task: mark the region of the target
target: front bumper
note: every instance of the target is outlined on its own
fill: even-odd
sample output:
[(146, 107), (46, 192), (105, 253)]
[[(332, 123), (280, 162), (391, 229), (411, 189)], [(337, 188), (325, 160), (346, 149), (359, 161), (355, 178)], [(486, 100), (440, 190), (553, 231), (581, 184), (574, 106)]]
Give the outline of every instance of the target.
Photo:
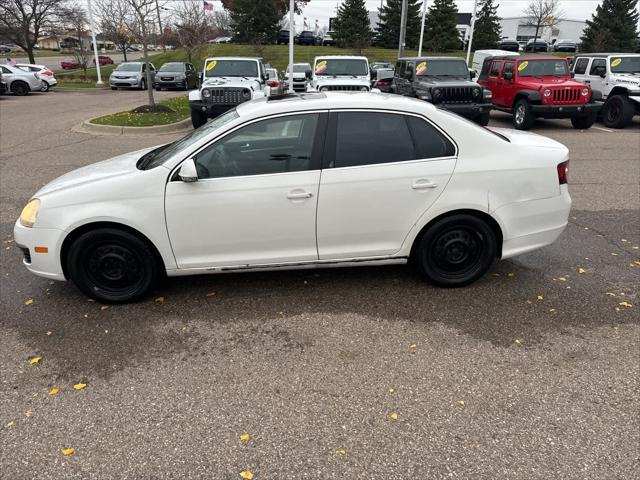
[(491, 111), (492, 107), (492, 103), (479, 103), (459, 104), (455, 104), (439, 103), (435, 105), (438, 107), (445, 110), (450, 111), (459, 115), (468, 118), (474, 118), (481, 114), (487, 113)]
[(110, 87), (115, 87), (126, 88), (137, 87), (140, 85), (140, 81), (136, 78), (126, 79), (111, 79), (110, 77), (109, 81)]
[(236, 107), (239, 104), (210, 104), (199, 100), (197, 101), (190, 101), (189, 103), (191, 110), (198, 110), (203, 112), (208, 116), (206, 117), (212, 118), (228, 111)]
[(585, 103), (587, 104), (573, 105), (547, 105), (541, 104), (531, 105), (531, 111), (537, 116), (544, 118), (568, 118), (593, 114), (597, 114), (602, 108), (602, 103)]
[(154, 83), (154, 87), (157, 88), (185, 88), (186, 80), (163, 81), (156, 80)]
[[(14, 229), (14, 239), (16, 246), (22, 250), (23, 258), (23, 263), (27, 269), (35, 275), (54, 280), (58, 280), (62, 281), (66, 280), (62, 267), (60, 259), (60, 254), (63, 238), (64, 240), (64, 231), (55, 229), (36, 228), (38, 227), (29, 228), (22, 226), (18, 220), (15, 224)], [(35, 246), (43, 247), (47, 247), (48, 253), (35, 253)]]

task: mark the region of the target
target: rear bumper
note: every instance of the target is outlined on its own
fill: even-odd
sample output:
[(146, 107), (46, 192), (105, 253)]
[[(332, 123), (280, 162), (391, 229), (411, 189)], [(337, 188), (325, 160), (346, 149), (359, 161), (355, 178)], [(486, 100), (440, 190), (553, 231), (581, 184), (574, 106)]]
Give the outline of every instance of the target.
[(597, 114), (602, 108), (602, 103), (586, 103), (588, 104), (574, 105), (531, 105), (531, 111), (537, 116), (545, 118), (568, 118), (577, 116), (581, 116), (593, 114)]
[[(28, 270), (35, 275), (50, 279), (63, 281), (65, 278), (60, 260), (60, 252), (64, 235), (64, 231), (55, 229), (35, 228), (28, 228), (23, 226), (17, 221), (14, 227), (14, 239), (16, 246), (22, 250), (23, 258), (23, 263)], [(34, 249), (37, 245), (49, 248), (47, 253), (36, 253)]]
[(481, 114), (490, 112), (493, 105), (490, 103), (460, 104), (454, 104), (440, 103), (436, 105), (437, 107), (457, 114), (466, 117), (473, 118)]

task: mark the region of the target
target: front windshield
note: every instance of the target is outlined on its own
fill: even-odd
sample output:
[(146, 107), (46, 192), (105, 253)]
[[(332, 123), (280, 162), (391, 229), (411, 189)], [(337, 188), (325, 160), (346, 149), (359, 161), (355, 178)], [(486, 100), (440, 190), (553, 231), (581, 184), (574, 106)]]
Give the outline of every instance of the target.
[(304, 73), (311, 68), (309, 64), (294, 64), (293, 67), (293, 72), (296, 73)]
[(205, 70), (205, 77), (258, 77), (258, 65), (257, 61), (249, 60), (210, 60), (206, 63)]
[(177, 71), (179, 72), (184, 71), (184, 64), (179, 62), (173, 62), (169, 63), (166, 63), (161, 66), (159, 70), (160, 72), (167, 71), (173, 72)]
[(160, 147), (145, 154), (138, 162), (138, 168), (142, 170), (146, 170), (154, 168), (164, 163), (176, 154), (186, 149), (214, 131), (235, 120), (240, 117), (234, 108), (194, 130), (182, 138), (172, 143)]
[(520, 61), (517, 66), (518, 76), (522, 77), (535, 76), (568, 76), (569, 74), (567, 61), (562, 59), (560, 60), (528, 60)]
[(611, 73), (640, 73), (640, 55), (638, 56), (633, 56), (617, 57), (611, 58), (610, 63)]
[(366, 60), (360, 59), (325, 59), (319, 58), (315, 65), (315, 74), (331, 76), (336, 75), (347, 75), (364, 76), (369, 75), (368, 67)]
[(118, 65), (116, 69), (118, 71), (134, 71), (136, 72), (141, 70), (142, 64), (130, 63), (123, 63), (119, 65)]
[(466, 62), (463, 60), (427, 60), (423, 61), (418, 61), (416, 67), (416, 75), (419, 77), (457, 77), (469, 78), (469, 71)]

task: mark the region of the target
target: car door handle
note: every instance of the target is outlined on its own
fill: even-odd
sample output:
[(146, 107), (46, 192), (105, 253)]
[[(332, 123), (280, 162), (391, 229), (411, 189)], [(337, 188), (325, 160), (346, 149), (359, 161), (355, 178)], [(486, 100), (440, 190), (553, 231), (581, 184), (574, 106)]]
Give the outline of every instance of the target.
[(313, 194), (309, 192), (291, 192), (287, 194), (287, 198), (290, 199), (305, 199), (310, 198), (314, 195)]
[(431, 189), (437, 188), (438, 184), (431, 182), (427, 180), (418, 180), (412, 185), (412, 189), (416, 190), (420, 190)]

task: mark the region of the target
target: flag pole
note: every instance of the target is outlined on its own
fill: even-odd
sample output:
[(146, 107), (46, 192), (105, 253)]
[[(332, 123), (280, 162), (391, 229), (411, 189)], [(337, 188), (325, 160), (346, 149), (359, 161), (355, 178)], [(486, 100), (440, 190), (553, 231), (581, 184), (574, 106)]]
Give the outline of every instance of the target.
[(466, 60), (468, 66), (469, 64), (471, 50), (475, 26), (477, 6), (478, 0), (474, 0), (474, 4), (470, 28), (470, 35), (467, 49), (467, 53)]
[(427, 0), (423, 0), (423, 4), (421, 24), (420, 38), (419, 42), (418, 55), (420, 58), (422, 55), (422, 47), (424, 36), (425, 21), (426, 17), (427, 7)]
[(294, 0), (290, 0), (289, 25), (289, 86), (288, 93), (294, 93), (293, 82), (293, 74), (294, 52), (294, 14), (295, 4)]

